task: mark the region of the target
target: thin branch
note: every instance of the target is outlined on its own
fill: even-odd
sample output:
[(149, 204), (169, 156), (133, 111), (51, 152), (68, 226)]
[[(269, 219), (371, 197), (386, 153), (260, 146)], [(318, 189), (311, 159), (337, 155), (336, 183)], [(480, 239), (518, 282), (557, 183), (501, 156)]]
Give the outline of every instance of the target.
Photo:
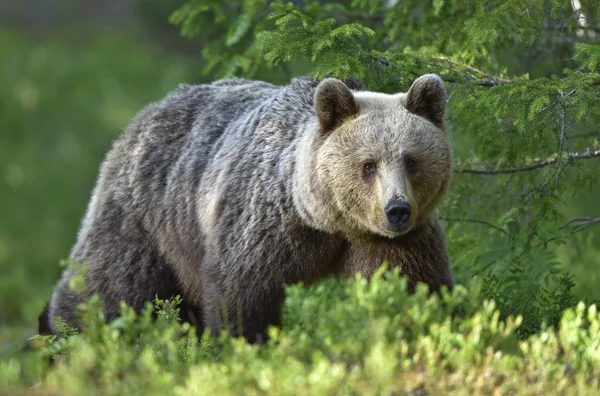
[(493, 260), (482, 267), (478, 270), (473, 273), (472, 276), (473, 277), (480, 275), (483, 272), (489, 268), (494, 264), (495, 264), (497, 260)]
[(465, 78), (462, 81), (458, 79), (450, 77), (440, 76), (443, 80), (444, 81), (450, 83), (454, 83), (471, 82), (477, 85), (485, 86), (489, 87), (505, 85), (509, 83), (502, 82), (483, 79), (471, 78)]
[[(557, 100), (546, 106), (536, 113), (536, 115), (538, 115), (543, 112), (556, 105), (560, 103), (561, 102)], [(574, 89), (565, 95), (561, 95), (561, 100), (563, 100), (565, 99), (577, 91)]]
[[(600, 217), (576, 217), (578, 218), (573, 218), (558, 227), (559, 229), (563, 229), (569, 226), (573, 226), (570, 233), (575, 234), (580, 232), (596, 224), (600, 224)], [(524, 248), (522, 252), (518, 256), (513, 259), (516, 260), (521, 258), (530, 251), (531, 248), (536, 248), (559, 239), (560, 238), (556, 236), (554, 236), (543, 240), (535, 244), (531, 245), (529, 249)], [(493, 260), (485, 265), (475, 272), (474, 271), (473, 276), (477, 276), (497, 262), (497, 260)]]
[(575, 134), (567, 136), (569, 140), (584, 138), (600, 138), (600, 133), (596, 132), (592, 132), (594, 133), (589, 133)]
[[(508, 82), (488, 80), (486, 79), (479, 79), (475, 77), (465, 77), (461, 80), (454, 78), (440, 75), (443, 81), (450, 83), (463, 83), (467, 82), (489, 87), (509, 84)], [(373, 57), (374, 60), (388, 67), (401, 68), (401, 66), (382, 57)], [(432, 62), (428, 62), (416, 59), (419, 63), (439, 68), (448, 69), (456, 73), (456, 70), (448, 68), (438, 63)]]
[(596, 224), (600, 223), (600, 217), (578, 217), (570, 220), (566, 223), (560, 226), (559, 229), (562, 229), (569, 226), (573, 226), (570, 233), (576, 233), (584, 230)]
[[(560, 112), (561, 122), (561, 128), (559, 138), (559, 148), (556, 157), (558, 163), (558, 167), (554, 168), (554, 172), (549, 171), (547, 181), (537, 188), (538, 191), (543, 191), (548, 183), (551, 181), (552, 177), (555, 179), (553, 192), (557, 189), (561, 177), (569, 161), (563, 163), (563, 147), (565, 142), (569, 146), (568, 140), (566, 139), (565, 132), (565, 111), (563, 107)], [(561, 92), (561, 100), (563, 96)]]
[(600, 157), (600, 150), (593, 150), (589, 149), (584, 152), (572, 153), (568, 153), (564, 156), (556, 156), (555, 158), (547, 159), (536, 159), (533, 164), (521, 167), (515, 168), (481, 170), (479, 169), (455, 169), (454, 172), (460, 174), (464, 173), (471, 174), (486, 175), (509, 174), (526, 171), (530, 171), (552, 165), (562, 160), (563, 157), (569, 162), (575, 160), (597, 158), (595, 157)]
[[(558, 188), (559, 181), (562, 174), (567, 164), (562, 162), (563, 145), (564, 147), (565, 142), (568, 150), (570, 147), (569, 142), (566, 136), (565, 131), (566, 130), (565, 125), (565, 110), (563, 107), (560, 112), (561, 120), (561, 128), (559, 140), (559, 155), (558, 153), (559, 168), (557, 172), (555, 172), (555, 177), (554, 190)], [(562, 93), (561, 94), (561, 100), (564, 99)], [(571, 91), (574, 92), (575, 90)]]
[(472, 66), (461, 63), (444, 56), (435, 56), (432, 58), (441, 60), (447, 62), (452, 65), (456, 65), (463, 68), (468, 69), (475, 72), (485, 76), (489, 79), (494, 81), (508, 83), (512, 83), (516, 82), (515, 80), (494, 76), (486, 72)]
[(457, 222), (472, 223), (481, 224), (499, 231), (506, 235), (506, 236), (510, 236), (507, 231), (498, 226), (495, 225), (486, 221), (477, 219), (461, 218), (456, 218), (440, 217), (441, 220), (444, 220), (450, 223), (453, 222)]

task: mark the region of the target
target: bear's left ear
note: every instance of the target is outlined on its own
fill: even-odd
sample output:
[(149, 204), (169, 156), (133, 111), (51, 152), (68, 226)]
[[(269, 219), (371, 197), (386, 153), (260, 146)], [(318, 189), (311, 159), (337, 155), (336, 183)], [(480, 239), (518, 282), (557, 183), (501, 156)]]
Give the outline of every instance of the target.
[(358, 103), (350, 90), (342, 81), (331, 78), (326, 78), (317, 87), (314, 97), (314, 106), (321, 128), (321, 132), (329, 132), (340, 126), (345, 120), (358, 113), (359, 109)]
[(445, 86), (441, 78), (434, 74), (426, 74), (416, 79), (411, 86), (405, 98), (405, 108), (412, 113), (423, 117), (429, 120), (437, 126), (441, 128), (443, 125), (447, 94)]

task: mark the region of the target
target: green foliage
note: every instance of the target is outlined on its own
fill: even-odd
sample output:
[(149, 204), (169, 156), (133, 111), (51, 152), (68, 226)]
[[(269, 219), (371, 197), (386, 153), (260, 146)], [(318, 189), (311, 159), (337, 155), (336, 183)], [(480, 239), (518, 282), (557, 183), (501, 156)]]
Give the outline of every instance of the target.
[(259, 32), (272, 25), (266, 18), (264, 2), (255, 0), (247, 0), (236, 2), (224, 2), (217, 0), (194, 0), (185, 4), (171, 15), (170, 21), (181, 26), (181, 31), (184, 36), (191, 37), (201, 35), (204, 41), (202, 55), (206, 63), (203, 68), (204, 72), (218, 78), (225, 78), (240, 74), (276, 78), (278, 73), (262, 74), (258, 67), (262, 62), (265, 53), (253, 37)]
[(576, 50), (574, 56), (581, 64), (584, 67), (590, 71), (595, 72), (600, 72), (599, 66), (600, 64), (600, 47), (596, 44), (579, 43), (576, 47)]
[[(0, 361), (0, 388), (9, 393), (22, 385), (21, 372), (34, 371), (31, 380), (40, 394), (157, 394), (383, 394), (427, 392), (435, 394), (475, 392), (479, 394), (516, 392), (520, 394), (560, 393), (565, 394), (595, 393), (600, 390), (597, 368), (600, 363), (600, 316), (595, 305), (587, 306), (582, 303), (562, 313), (560, 330), (543, 327), (539, 333), (520, 342), (514, 334), (521, 322), (521, 317), (500, 319), (501, 314), (493, 302), (460, 286), (451, 294), (443, 293), (442, 297), (428, 295), (426, 288), (420, 287), (414, 295), (407, 295), (405, 280), (395, 271), (380, 271), (370, 283), (360, 278), (343, 281), (331, 279), (309, 288), (298, 285), (288, 287), (284, 310), (284, 323), (281, 329), (271, 328), (269, 342), (259, 346), (224, 335), (218, 340), (205, 335), (199, 340), (188, 324), (177, 322), (177, 301), (157, 301), (157, 321), (152, 321), (152, 308), (149, 304), (139, 315), (123, 304), (121, 317), (107, 325), (99, 314), (86, 316), (87, 331), (55, 341), (28, 356), (29, 367), (24, 358)], [(54, 368), (44, 368), (44, 359), (49, 353), (56, 359)], [(86, 310), (98, 312), (93, 299), (86, 303)], [(463, 314), (453, 316), (459, 306)]]
[(303, 58), (309, 58), (317, 77), (323, 77), (329, 74), (334, 74), (341, 77), (347, 77), (352, 73), (361, 77), (367, 75), (366, 68), (369, 63), (365, 57), (359, 39), (364, 38), (375, 37), (374, 31), (358, 23), (349, 23), (336, 27), (336, 21), (333, 17), (317, 21), (311, 12), (320, 11), (319, 7), (314, 6), (302, 12), (292, 4), (280, 5), (273, 3), (274, 12), (267, 17), (274, 22), (277, 30), (260, 32), (257, 36), (259, 42), (271, 48), (265, 55), (265, 60), (274, 65)]

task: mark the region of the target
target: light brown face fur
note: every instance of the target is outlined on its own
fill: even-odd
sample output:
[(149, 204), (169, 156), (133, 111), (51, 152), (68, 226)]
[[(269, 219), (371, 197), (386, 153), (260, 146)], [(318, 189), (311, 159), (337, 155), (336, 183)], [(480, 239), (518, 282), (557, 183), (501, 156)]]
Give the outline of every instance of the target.
[[(343, 105), (336, 109), (336, 117), (344, 118), (335, 124), (328, 118), (328, 125), (337, 125), (333, 128), (322, 125), (323, 140), (316, 157), (316, 172), (320, 182), (328, 186), (340, 217), (345, 219), (343, 232), (350, 236), (355, 235), (374, 234), (392, 238), (405, 234), (427, 220), (445, 195), (451, 175), (451, 148), (444, 128), (443, 115), (446, 97), (445, 88), (440, 78), (434, 75), (425, 75), (415, 81), (408, 93), (392, 95), (370, 92), (345, 92), (337, 80), (325, 80), (322, 84), (335, 84), (336, 90), (328, 89), (336, 94)], [(394, 224), (386, 210), (391, 204), (410, 204), (411, 212), (407, 221)], [(319, 103), (328, 100), (330, 108), (333, 95), (320, 99), (318, 90), (315, 103), (318, 110)]]

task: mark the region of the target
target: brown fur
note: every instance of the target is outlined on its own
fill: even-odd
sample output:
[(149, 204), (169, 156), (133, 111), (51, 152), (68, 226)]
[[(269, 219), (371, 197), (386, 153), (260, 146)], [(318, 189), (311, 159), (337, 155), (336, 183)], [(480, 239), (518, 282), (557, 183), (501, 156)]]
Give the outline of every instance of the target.
[[(389, 95), (361, 90), (357, 84), (330, 79), (320, 82), (300, 77), (284, 87), (240, 79), (218, 81), (208, 85), (184, 86), (142, 111), (115, 144), (102, 166), (99, 178), (71, 255), (76, 262), (89, 264), (86, 279), (89, 291), (99, 293), (109, 322), (118, 315), (121, 300), (138, 310), (156, 295), (164, 299), (179, 293), (183, 298), (182, 318), (210, 328), (215, 334), (225, 327), (251, 341), (265, 339), (267, 326), (279, 323), (284, 285), (303, 281), (306, 285), (332, 275), (348, 276), (359, 272), (368, 277), (386, 260), (392, 268), (400, 265), (412, 288), (418, 282), (426, 282), (433, 291), (453, 284), (445, 242), (434, 212), (446, 193), (451, 173), (451, 150), (443, 121), (446, 93), (440, 77), (426, 74), (415, 81), (408, 93)], [(40, 329), (55, 333), (54, 320), (60, 316), (72, 326), (81, 326), (76, 308), (82, 298), (68, 289), (73, 273), (67, 269), (58, 284), (48, 306), (40, 320)], [(411, 207), (410, 220), (394, 225), (385, 208), (398, 201)], [(368, 164), (372, 164), (373, 172), (365, 173)]]
[(452, 275), (445, 245), (445, 236), (436, 221), (430, 221), (417, 229), (401, 238), (392, 239), (381, 237), (373, 237), (355, 241), (348, 250), (345, 259), (345, 264), (340, 273), (341, 276), (351, 277), (358, 273), (367, 278), (371, 277), (378, 268), (374, 263), (385, 263), (392, 268), (399, 267), (402, 274), (408, 277), (408, 288), (411, 293), (418, 282), (427, 283), (431, 292), (438, 292), (441, 286), (446, 286), (449, 290), (453, 289)]

